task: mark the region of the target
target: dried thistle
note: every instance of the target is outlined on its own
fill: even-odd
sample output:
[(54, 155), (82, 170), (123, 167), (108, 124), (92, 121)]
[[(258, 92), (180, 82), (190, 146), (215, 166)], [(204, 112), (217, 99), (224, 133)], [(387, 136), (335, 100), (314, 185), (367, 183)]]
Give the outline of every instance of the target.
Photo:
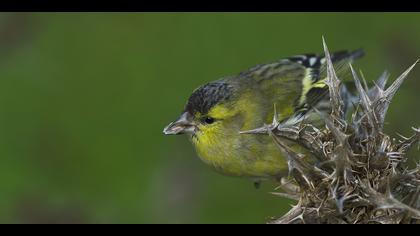
[[(329, 90), (331, 109), (331, 113), (327, 115), (321, 115), (325, 122), (325, 128), (319, 129), (310, 124), (301, 121), (292, 123), (288, 121), (280, 123), (274, 118), (273, 124), (243, 133), (269, 134), (287, 159), (289, 168), (290, 178), (283, 179), (280, 188), (284, 191), (273, 194), (299, 201), (287, 214), (270, 222), (282, 224), (287, 223), (382, 223), (386, 224), (409, 223), (420, 223), (420, 164), (412, 169), (408, 169), (406, 154), (410, 148), (419, 143), (420, 137), (420, 128), (413, 128), (413, 135), (409, 137), (392, 138), (383, 132), (384, 123), (387, 111), (393, 97), (409, 73), (417, 62), (400, 75), (389, 87), (385, 88), (386, 83), (389, 76), (386, 72), (377, 80), (372, 88), (367, 88), (365, 81), (360, 81), (359, 77), (350, 65), (359, 98), (356, 104), (350, 120), (345, 119), (345, 110), (344, 101), (340, 95), (343, 88), (335, 73), (325, 41), (323, 41), (327, 64), (327, 83)], [(284, 140), (290, 140), (306, 148), (317, 160), (317, 164), (308, 163), (303, 154), (295, 152), (285, 144)]]

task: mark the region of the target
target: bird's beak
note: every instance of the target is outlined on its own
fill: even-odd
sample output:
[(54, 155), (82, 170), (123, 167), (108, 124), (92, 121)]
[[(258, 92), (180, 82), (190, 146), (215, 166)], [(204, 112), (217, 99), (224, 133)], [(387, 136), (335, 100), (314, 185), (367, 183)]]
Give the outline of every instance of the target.
[(192, 117), (188, 112), (184, 112), (177, 120), (171, 123), (167, 126), (164, 128), (163, 133), (166, 135), (189, 134), (193, 134), (195, 131), (197, 127), (192, 121)]

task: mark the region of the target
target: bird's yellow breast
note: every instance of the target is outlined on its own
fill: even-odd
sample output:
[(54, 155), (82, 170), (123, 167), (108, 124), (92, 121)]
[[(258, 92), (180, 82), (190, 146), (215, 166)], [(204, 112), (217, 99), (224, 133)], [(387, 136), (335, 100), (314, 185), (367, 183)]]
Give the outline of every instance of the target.
[(259, 136), (243, 134), (239, 134), (235, 137), (231, 136), (231, 137), (217, 133), (202, 135), (199, 139), (193, 138), (193, 142), (199, 156), (204, 162), (217, 170), (217, 171), (227, 175), (236, 176), (261, 177), (266, 178), (274, 176), (284, 175), (287, 170), (287, 164), (284, 158), (269, 136)]

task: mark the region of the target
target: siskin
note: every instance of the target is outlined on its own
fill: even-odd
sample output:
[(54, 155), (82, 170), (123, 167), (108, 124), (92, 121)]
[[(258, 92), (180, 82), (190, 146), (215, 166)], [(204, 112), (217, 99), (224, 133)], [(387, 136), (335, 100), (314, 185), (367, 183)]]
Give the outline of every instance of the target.
[[(272, 179), (277, 180), (287, 175), (288, 171), (287, 162), (270, 137), (266, 135), (254, 135), (240, 134), (241, 131), (254, 129), (271, 122), (274, 114), (278, 114), (278, 120), (284, 120), (295, 117), (307, 117), (313, 107), (318, 108), (318, 104), (328, 102), (328, 88), (325, 83), (326, 75), (326, 60), (324, 55), (305, 54), (290, 57), (271, 63), (256, 66), (237, 75), (224, 78), (202, 85), (191, 94), (180, 117), (165, 128), (162, 133), (169, 135), (187, 134), (192, 142), (200, 159), (220, 173), (231, 176), (247, 177), (252, 179), (257, 187), (262, 180)], [(350, 71), (348, 64), (364, 54), (362, 50), (354, 51), (341, 51), (331, 54), (331, 59), (339, 77), (344, 77)]]

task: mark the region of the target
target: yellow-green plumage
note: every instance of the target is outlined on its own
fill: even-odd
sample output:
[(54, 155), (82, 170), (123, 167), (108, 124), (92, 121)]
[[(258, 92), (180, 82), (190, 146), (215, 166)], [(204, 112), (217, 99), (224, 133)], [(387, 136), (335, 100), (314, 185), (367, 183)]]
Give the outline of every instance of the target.
[[(195, 90), (189, 99), (183, 114), (179, 120), (170, 124), (165, 130), (165, 134), (173, 134), (188, 133), (196, 149), (198, 156), (206, 163), (219, 172), (227, 175), (236, 176), (250, 177), (256, 180), (281, 177), (287, 174), (287, 162), (270, 137), (265, 135), (257, 135), (239, 134), (240, 131), (250, 130), (272, 122), (275, 104), (280, 120), (299, 113), (303, 114), (325, 97), (327, 89), (324, 80), (326, 76), (325, 69), (325, 61), (322, 56), (310, 55), (304, 55), (287, 58), (273, 63), (256, 66), (240, 74), (208, 83)], [(345, 51), (332, 54), (332, 59), (336, 66), (344, 69), (339, 71), (346, 71), (345, 64), (362, 55), (362, 51), (349, 52)]]

